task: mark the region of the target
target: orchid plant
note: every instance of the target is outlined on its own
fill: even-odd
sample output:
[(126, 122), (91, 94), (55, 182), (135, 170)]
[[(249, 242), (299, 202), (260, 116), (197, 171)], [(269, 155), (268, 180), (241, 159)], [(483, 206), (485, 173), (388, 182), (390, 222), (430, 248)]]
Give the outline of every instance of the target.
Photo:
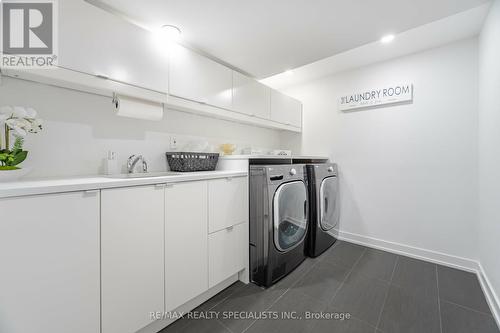
[[(4, 106), (0, 108), (0, 171), (5, 170), (14, 170), (19, 169), (18, 165), (26, 159), (28, 152), (23, 150), (24, 138), (29, 133), (37, 133), (42, 130), (42, 123), (41, 119), (37, 118), (37, 113), (35, 109), (16, 106)], [(14, 138), (14, 142), (11, 148), (11, 138)]]

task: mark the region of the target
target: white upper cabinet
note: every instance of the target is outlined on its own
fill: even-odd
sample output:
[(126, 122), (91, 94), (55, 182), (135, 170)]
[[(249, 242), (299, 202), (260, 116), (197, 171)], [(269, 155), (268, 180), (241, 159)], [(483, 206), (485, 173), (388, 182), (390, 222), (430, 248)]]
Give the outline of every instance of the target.
[(208, 247), (207, 231), (208, 225), (208, 206), (207, 199), (208, 189), (206, 180), (197, 182), (190, 182), (168, 185), (165, 189), (165, 271), (165, 295), (166, 311), (171, 311), (206, 291), (208, 287), (208, 259), (207, 255)]
[(72, 333), (100, 333), (99, 252), (99, 192), (90, 193), (78, 192), (0, 199), (0, 332), (19, 333), (31, 332)]
[(113, 15), (82, 0), (65, 0), (58, 2), (59, 10), (59, 55), (58, 62), (59, 66), (93, 75), (102, 75), (114, 80), (165, 93), (168, 91), (168, 53), (160, 48), (161, 43), (155, 39), (153, 34), (134, 25), (117, 16)]
[(266, 119), (270, 119), (270, 99), (271, 89), (255, 80), (233, 70), (233, 110), (241, 113)]
[(271, 96), (271, 120), (281, 123), (299, 128), (303, 127), (302, 126), (302, 106), (301, 102), (279, 92), (272, 89)]
[(102, 333), (113, 333), (134, 332), (151, 323), (150, 312), (163, 311), (164, 307), (164, 191), (163, 186), (139, 186), (125, 188), (107, 189), (101, 191), (101, 261)]
[(172, 95), (194, 101), (222, 108), (231, 109), (232, 103), (232, 70), (212, 60), (202, 56), (179, 45), (172, 47), (170, 54), (169, 93)]

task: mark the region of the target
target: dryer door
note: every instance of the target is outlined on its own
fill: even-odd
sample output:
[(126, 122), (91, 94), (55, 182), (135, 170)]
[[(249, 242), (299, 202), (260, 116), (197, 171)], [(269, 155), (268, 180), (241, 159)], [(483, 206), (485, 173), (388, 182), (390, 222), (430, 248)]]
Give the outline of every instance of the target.
[(325, 178), (322, 182), (320, 188), (320, 219), (319, 221), (321, 229), (325, 231), (331, 230), (333, 228), (338, 224), (339, 216), (339, 209), (338, 186), (338, 178), (336, 176)]
[(308, 207), (307, 198), (307, 189), (304, 181), (295, 181), (280, 185), (276, 190), (273, 201), (274, 225), (273, 231), (275, 247), (280, 251), (286, 251), (290, 250), (301, 243), (305, 237), (307, 229), (307, 211)]

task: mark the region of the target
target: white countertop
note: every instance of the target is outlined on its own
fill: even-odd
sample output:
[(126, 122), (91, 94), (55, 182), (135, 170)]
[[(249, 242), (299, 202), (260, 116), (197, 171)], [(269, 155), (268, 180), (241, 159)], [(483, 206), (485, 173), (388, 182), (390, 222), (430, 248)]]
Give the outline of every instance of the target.
[(322, 160), (328, 160), (329, 158), (325, 156), (302, 155), (282, 156), (284, 155), (225, 155), (218, 158), (223, 159), (243, 159), (241, 160), (250, 159), (301, 159)]
[(206, 172), (196, 172), (169, 174), (167, 173), (158, 176), (135, 178), (114, 178), (110, 176), (101, 175), (97, 176), (66, 178), (56, 178), (38, 179), (9, 182), (4, 182), (0, 183), (0, 198), (42, 194), (65, 192), (95, 190), (110, 188), (157, 184), (201, 180), (231, 177), (247, 176), (249, 172), (241, 171), (208, 171)]

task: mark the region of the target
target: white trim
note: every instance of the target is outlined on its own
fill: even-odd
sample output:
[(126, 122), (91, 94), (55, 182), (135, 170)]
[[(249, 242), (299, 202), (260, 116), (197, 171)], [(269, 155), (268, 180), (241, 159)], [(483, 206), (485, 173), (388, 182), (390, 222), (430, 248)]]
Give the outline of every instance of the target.
[(477, 272), (478, 278), (482, 289), (493, 316), (496, 322), (498, 327), (500, 327), (500, 300), (497, 295), (497, 294), (485, 272), (483, 266), (478, 262), (479, 269)]
[(346, 241), (357, 244), (373, 248), (422, 260), (474, 273), (478, 276), (479, 282), (491, 311), (493, 317), (496, 322), (498, 327), (500, 327), (500, 300), (487, 275), (483, 267), (479, 261), (447, 254), (440, 252), (411, 246), (379, 239), (349, 232), (335, 230), (331, 233), (340, 240)]
[(366, 246), (418, 259), (420, 259), (442, 265), (455, 268), (466, 271), (476, 273), (479, 269), (479, 264), (476, 260), (460, 257), (439, 252), (388, 241), (353, 233), (342, 231), (338, 231), (338, 239)]

